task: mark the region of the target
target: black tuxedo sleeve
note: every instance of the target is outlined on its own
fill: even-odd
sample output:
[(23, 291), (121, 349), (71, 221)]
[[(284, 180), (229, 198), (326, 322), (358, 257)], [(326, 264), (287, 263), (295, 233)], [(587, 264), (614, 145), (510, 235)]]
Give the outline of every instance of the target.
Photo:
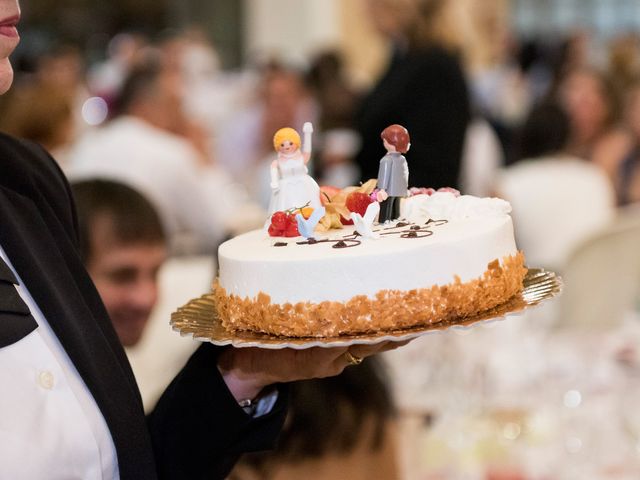
[(161, 479), (224, 479), (240, 455), (245, 452), (265, 450), (273, 448), (285, 418), (288, 390), (280, 385), (278, 400), (270, 413), (255, 419), (246, 414), (239, 406), (227, 388), (216, 367), (217, 359), (221, 349), (210, 344), (203, 344), (190, 359), (185, 367), (168, 387), (148, 419), (157, 465), (158, 474)]

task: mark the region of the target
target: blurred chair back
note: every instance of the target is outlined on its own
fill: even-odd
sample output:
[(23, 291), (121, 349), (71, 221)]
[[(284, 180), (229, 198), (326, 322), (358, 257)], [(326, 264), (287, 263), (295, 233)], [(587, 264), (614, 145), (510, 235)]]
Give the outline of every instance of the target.
[(621, 209), (611, 225), (591, 237), (576, 248), (570, 256), (563, 273), (564, 291), (560, 298), (557, 324), (558, 328), (573, 327), (596, 329), (612, 327), (620, 323), (626, 314), (638, 307), (638, 299), (640, 295), (640, 205), (633, 205)]

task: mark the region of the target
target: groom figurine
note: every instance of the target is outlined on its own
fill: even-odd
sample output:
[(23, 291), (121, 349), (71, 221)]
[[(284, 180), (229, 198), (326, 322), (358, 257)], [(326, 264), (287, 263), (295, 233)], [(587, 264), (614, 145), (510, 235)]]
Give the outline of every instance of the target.
[(410, 138), (407, 129), (402, 126), (397, 124), (393, 124), (383, 130), (381, 137), (387, 154), (381, 159), (378, 176), (378, 188), (385, 191), (388, 195), (388, 198), (380, 204), (379, 222), (382, 223), (400, 218), (400, 199), (407, 196), (408, 188), (408, 167), (406, 159), (403, 154), (409, 150), (410, 146)]

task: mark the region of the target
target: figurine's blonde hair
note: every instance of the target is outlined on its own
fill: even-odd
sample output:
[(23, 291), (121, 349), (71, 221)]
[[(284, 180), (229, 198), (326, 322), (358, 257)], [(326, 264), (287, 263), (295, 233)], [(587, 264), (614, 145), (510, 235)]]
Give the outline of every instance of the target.
[(273, 138), (273, 142), (274, 148), (277, 151), (281, 143), (288, 140), (295, 144), (299, 149), (301, 146), (301, 140), (300, 136), (296, 130), (290, 127), (286, 127), (278, 130), (275, 134)]

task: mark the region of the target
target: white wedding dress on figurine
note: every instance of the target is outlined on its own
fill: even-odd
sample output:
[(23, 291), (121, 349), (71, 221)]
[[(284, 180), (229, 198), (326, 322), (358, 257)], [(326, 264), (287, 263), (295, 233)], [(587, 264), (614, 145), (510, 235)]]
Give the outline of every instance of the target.
[(299, 150), (294, 153), (288, 155), (280, 153), (278, 156), (278, 186), (272, 190), (271, 198), (269, 206), (269, 215), (277, 211), (284, 211), (293, 208), (299, 208), (307, 205), (315, 209), (321, 207), (319, 186), (312, 177), (308, 175), (308, 171), (302, 154)]

